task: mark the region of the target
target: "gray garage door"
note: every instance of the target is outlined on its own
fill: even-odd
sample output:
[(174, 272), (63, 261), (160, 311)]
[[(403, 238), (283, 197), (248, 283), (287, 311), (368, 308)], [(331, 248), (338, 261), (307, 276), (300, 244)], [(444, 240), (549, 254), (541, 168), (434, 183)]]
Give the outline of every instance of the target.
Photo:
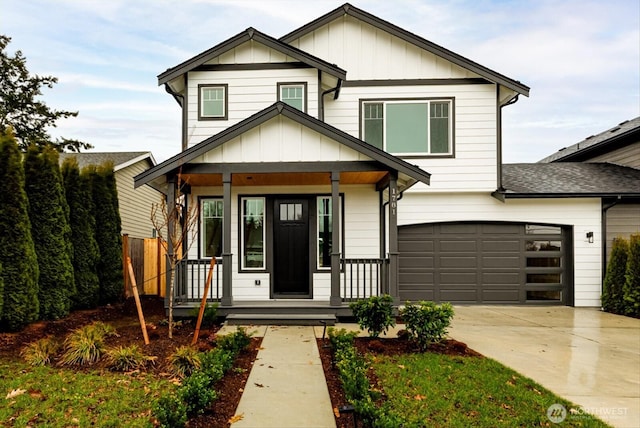
[(570, 229), (559, 226), (505, 223), (437, 223), (399, 226), (399, 287), (401, 301), (418, 300), (448, 301), (458, 303), (498, 303), (505, 304), (550, 303), (572, 304), (568, 264), (570, 257), (568, 238)]

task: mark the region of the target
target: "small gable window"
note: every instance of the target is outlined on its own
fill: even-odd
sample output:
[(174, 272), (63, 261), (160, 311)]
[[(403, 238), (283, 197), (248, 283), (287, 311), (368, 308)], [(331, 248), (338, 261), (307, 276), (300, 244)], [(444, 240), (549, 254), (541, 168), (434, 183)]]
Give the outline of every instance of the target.
[(452, 122), (453, 99), (441, 100), (406, 100), (364, 101), (362, 107), (362, 133), (363, 140), (372, 145), (393, 154), (401, 156), (440, 156), (453, 155)]
[(228, 85), (210, 85), (199, 85), (199, 120), (222, 120), (227, 119), (227, 108), (228, 102), (227, 95)]
[(306, 107), (307, 83), (278, 83), (278, 100), (283, 102), (301, 111), (306, 112)]

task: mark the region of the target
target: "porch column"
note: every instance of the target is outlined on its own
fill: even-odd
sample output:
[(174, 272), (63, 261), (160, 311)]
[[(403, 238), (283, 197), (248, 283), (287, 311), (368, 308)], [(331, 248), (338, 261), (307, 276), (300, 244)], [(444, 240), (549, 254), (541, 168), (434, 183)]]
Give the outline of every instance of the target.
[(389, 229), (388, 233), (389, 239), (389, 293), (393, 298), (395, 303), (399, 303), (398, 276), (398, 238), (397, 215), (397, 202), (398, 198), (397, 181), (397, 173), (392, 173), (390, 178), (389, 187), (389, 220), (388, 225)]
[(222, 306), (230, 306), (233, 304), (232, 289), (232, 264), (231, 241), (231, 226), (232, 216), (231, 209), (232, 205), (231, 192), (231, 173), (225, 172), (222, 177), (223, 187), (223, 204), (224, 208), (223, 217), (223, 247), (222, 251), (223, 263), (223, 282), (221, 302)]
[[(172, 176), (167, 179), (168, 187), (166, 197), (166, 202), (167, 230), (167, 234), (166, 238), (167, 242), (167, 255), (166, 253), (167, 261), (166, 267), (172, 266), (169, 260), (172, 260), (174, 255), (174, 244), (172, 241), (172, 231), (174, 231), (175, 223), (175, 215), (174, 215), (176, 196), (176, 176)], [(172, 277), (177, 280), (175, 277), (175, 272), (170, 272), (166, 275), (165, 288), (165, 306), (170, 306), (170, 298), (172, 298), (170, 291)]]
[(340, 173), (335, 171), (331, 172), (332, 208), (332, 243), (331, 266), (331, 284), (330, 305), (337, 306), (342, 304), (340, 293), (340, 250), (341, 246), (340, 233), (341, 228), (339, 212), (340, 213), (339, 187)]

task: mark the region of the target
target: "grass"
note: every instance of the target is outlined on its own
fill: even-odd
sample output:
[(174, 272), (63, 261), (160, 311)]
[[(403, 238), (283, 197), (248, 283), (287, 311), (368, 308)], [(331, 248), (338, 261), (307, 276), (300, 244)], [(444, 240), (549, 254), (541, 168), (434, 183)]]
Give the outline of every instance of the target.
[(455, 357), (429, 353), (376, 358), (372, 364), (387, 398), (385, 405), (390, 412), (403, 418), (406, 427), (470, 427), (555, 426), (546, 415), (550, 405), (558, 403), (564, 405), (568, 412), (567, 417), (561, 427), (608, 427), (604, 422), (582, 412), (573, 415), (570, 409), (578, 409), (575, 405), (557, 396), (531, 380), (489, 358)]
[[(83, 373), (68, 369), (45, 367), (34, 367), (22, 362), (0, 360), (0, 426), (14, 426), (18, 427), (35, 426), (60, 427), (87, 426), (114, 427), (126, 426), (131, 427), (152, 427), (150, 412), (152, 403), (160, 394), (176, 387), (168, 381), (158, 379), (152, 375), (140, 374), (133, 376), (106, 372), (98, 373)], [(25, 391), (12, 398), (4, 399), (13, 390)]]

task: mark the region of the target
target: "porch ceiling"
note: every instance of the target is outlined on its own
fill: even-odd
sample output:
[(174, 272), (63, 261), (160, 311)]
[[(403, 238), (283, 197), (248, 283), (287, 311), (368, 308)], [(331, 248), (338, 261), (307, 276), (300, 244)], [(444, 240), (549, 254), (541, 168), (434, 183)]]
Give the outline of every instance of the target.
[[(238, 173), (232, 174), (232, 186), (245, 186), (310, 185), (331, 185), (331, 172), (308, 172), (306, 173)], [(377, 184), (389, 173), (385, 171), (358, 171), (356, 172), (342, 172), (340, 175), (340, 184)], [(182, 180), (192, 186), (222, 186), (222, 174), (211, 173), (207, 174), (182, 174)]]

